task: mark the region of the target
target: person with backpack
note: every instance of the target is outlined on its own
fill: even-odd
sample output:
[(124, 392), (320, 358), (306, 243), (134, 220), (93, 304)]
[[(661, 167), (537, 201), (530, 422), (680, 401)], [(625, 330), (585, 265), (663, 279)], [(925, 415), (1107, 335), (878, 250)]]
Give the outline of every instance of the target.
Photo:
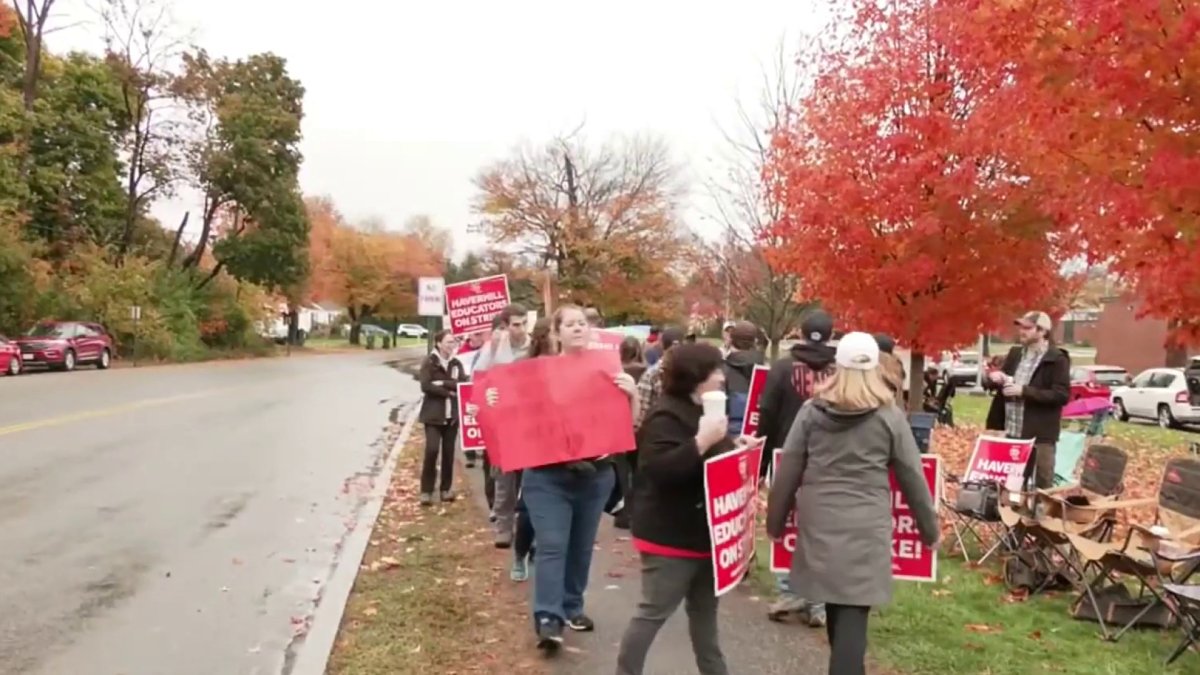
[(757, 350), (758, 329), (753, 323), (746, 321), (738, 321), (728, 327), (729, 350), (723, 358), (722, 367), (724, 372), (727, 403), (728, 433), (734, 437), (740, 436), (744, 420), (753, 373), (756, 366), (765, 364), (765, 356)]

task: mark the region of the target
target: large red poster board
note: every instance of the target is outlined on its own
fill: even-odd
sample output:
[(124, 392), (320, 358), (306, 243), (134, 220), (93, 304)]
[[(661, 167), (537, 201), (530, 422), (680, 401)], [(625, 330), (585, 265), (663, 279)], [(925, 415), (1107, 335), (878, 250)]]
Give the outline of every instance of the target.
[[(475, 375), (472, 401), (480, 408), (477, 417), (490, 462), (505, 472), (626, 452), (635, 448), (629, 397), (612, 382), (616, 373), (603, 352), (585, 351), (581, 354), (529, 359), (491, 368)], [(494, 391), (495, 404), (488, 405), (488, 390)]]
[(743, 418), (742, 435), (757, 435), (759, 424), (759, 414), (761, 397), (764, 390), (769, 369), (767, 366), (755, 366), (751, 378), (747, 401), (747, 406)]
[(460, 446), (463, 451), (477, 451), (486, 449), (483, 440), (482, 431), (478, 424), (476, 417), (466, 412), (466, 403), (472, 401), (474, 384), (470, 382), (458, 383), (458, 393), (460, 422), (459, 426), (460, 432)]
[[(892, 570), (894, 579), (913, 581), (936, 581), (938, 549), (926, 547), (922, 541), (910, 508), (901, 493), (893, 475), (889, 475), (890, 495), (893, 527), (892, 542)], [(794, 510), (789, 514), (782, 540), (772, 542), (770, 553), (770, 568), (773, 573), (786, 573), (790, 571), (798, 537), (796, 514)], [(922, 455), (922, 469), (935, 504), (940, 493), (940, 458), (935, 455)], [(782, 455), (782, 449), (776, 449), (773, 455), (772, 470), (777, 471)]]
[(454, 336), (460, 336), (490, 329), (494, 319), (510, 302), (509, 288), (506, 275), (498, 275), (447, 285), (445, 291), (450, 324), (449, 328)]
[(713, 549), (714, 591), (717, 597), (735, 588), (744, 576), (754, 551), (754, 527), (762, 446), (758, 444), (709, 459), (704, 463), (704, 483), (708, 524)]
[(982, 435), (978, 437), (962, 482), (996, 482), (1004, 486), (1011, 477), (1023, 477), (1032, 452), (1034, 441)]

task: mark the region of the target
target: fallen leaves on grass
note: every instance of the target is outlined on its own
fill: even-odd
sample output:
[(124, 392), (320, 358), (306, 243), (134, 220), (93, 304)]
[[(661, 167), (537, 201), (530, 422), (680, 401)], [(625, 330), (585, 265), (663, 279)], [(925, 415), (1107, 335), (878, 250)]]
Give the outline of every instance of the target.
[(1001, 627), (984, 624), (967, 624), (964, 626), (967, 631), (974, 633), (986, 634), (991, 633), (997, 633), (1002, 631)]
[(546, 667), (517, 642), (529, 633), (526, 588), (508, 582), (506, 553), (494, 550), (485, 536), (491, 531), (479, 523), (486, 517), (475, 509), (467, 484), (457, 486), (465, 498), (436, 510), (421, 509), (418, 504), (418, 467), (423, 437), (419, 425), (403, 448), (351, 596), (328, 671), (332, 675), (356, 673), (421, 674), (436, 672), (458, 675), (480, 675), (497, 672), (536, 675), (546, 672)]

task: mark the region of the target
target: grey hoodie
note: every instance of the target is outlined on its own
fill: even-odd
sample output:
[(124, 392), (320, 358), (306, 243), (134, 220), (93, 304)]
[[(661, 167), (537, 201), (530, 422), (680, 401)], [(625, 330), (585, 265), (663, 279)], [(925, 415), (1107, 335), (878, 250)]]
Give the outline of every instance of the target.
[(912, 510), (923, 541), (929, 546), (938, 540), (938, 516), (921, 468), (919, 451), (904, 413), (895, 404), (872, 410), (844, 411), (832, 408), (826, 401), (816, 398), (803, 406), (783, 446), (784, 454), (768, 500), (767, 529), (772, 538), (781, 536), (790, 510), (795, 506), (800, 531), (792, 568), (792, 585), (797, 595), (810, 601), (874, 607), (885, 604), (891, 599), (891, 539), (892, 527), (889, 470), (894, 471), (901, 492)]

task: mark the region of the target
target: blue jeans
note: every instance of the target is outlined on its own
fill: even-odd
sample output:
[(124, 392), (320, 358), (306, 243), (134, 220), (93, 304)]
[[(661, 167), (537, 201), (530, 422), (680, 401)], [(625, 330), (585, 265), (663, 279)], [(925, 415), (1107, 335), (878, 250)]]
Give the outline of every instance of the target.
[(535, 626), (539, 617), (551, 616), (563, 621), (582, 615), (595, 540), (604, 506), (613, 488), (615, 476), (611, 469), (602, 465), (595, 473), (581, 473), (558, 467), (537, 468), (524, 470), (522, 490), (536, 536), (533, 612)]

